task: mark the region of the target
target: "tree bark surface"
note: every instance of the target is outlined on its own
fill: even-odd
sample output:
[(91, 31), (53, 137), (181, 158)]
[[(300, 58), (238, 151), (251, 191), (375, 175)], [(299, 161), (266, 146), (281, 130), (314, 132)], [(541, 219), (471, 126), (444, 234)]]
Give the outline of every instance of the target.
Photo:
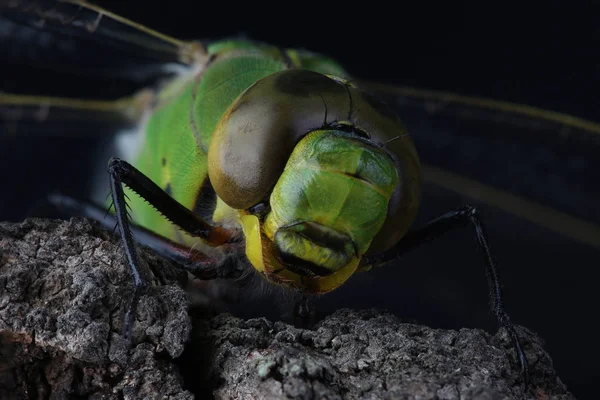
[(147, 249), (139, 248), (151, 284), (143, 291), (137, 311), (131, 347), (121, 336), (124, 309), (132, 293), (132, 284), (119, 239), (84, 219), (75, 218), (68, 221), (33, 219), (17, 224), (0, 222), (0, 399), (58, 399), (81, 398), (106, 399), (201, 399), (213, 397), (219, 399), (573, 399), (557, 376), (540, 338), (522, 326), (524, 345), (530, 363), (531, 384), (525, 391), (512, 344), (503, 330), (493, 336), (479, 329), (444, 330), (404, 323), (392, 315), (373, 310), (340, 310), (321, 321), (312, 329), (302, 329), (262, 318), (243, 320), (224, 313), (216, 315), (190, 308), (189, 279), (185, 271)]

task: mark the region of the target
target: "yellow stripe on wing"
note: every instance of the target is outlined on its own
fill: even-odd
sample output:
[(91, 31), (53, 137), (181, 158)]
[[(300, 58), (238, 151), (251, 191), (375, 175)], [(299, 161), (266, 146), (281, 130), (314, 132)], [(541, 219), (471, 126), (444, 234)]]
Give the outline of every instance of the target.
[(533, 119), (546, 121), (563, 125), (569, 127), (580, 129), (587, 132), (595, 134), (600, 134), (600, 124), (585, 119), (562, 113), (542, 109), (527, 105), (520, 104), (477, 97), (465, 96), (449, 92), (447, 92), (396, 86), (373, 82), (357, 82), (362, 87), (383, 94), (393, 94), (401, 96), (468, 106), (519, 115)]
[(203, 64), (207, 61), (208, 57), (201, 42), (180, 40), (166, 34), (159, 32), (102, 8), (85, 0), (57, 0), (51, 4), (47, 3), (42, 4), (23, 0), (12, 0), (4, 4), (0, 1), (0, 10), (18, 11), (25, 15), (34, 15), (41, 19), (40, 26), (46, 20), (101, 36), (153, 52), (170, 54), (171, 60), (190, 65), (195, 64)]
[(424, 180), (443, 188), (471, 198), (479, 202), (493, 206), (562, 235), (591, 246), (600, 249), (600, 226), (574, 217), (570, 215), (506, 192), (483, 184), (479, 182), (451, 172), (427, 165), (422, 166)]
[(93, 100), (44, 96), (12, 94), (8, 93), (0, 92), (0, 107), (36, 107), (40, 109), (58, 108), (105, 113), (111, 113), (120, 114), (132, 120), (136, 120), (140, 118), (143, 113), (151, 104), (154, 98), (154, 95), (151, 90), (142, 90), (135, 95), (114, 100)]

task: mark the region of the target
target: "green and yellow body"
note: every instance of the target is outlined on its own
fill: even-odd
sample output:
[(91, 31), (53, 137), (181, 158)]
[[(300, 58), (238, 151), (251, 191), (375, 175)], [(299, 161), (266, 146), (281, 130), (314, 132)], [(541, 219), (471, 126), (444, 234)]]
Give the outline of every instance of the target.
[[(363, 255), (389, 248), (404, 235), (416, 214), (420, 191), (419, 163), (414, 146), (394, 114), (351, 84), (345, 71), (331, 59), (305, 51), (289, 50), (244, 40), (223, 40), (205, 46), (209, 62), (194, 72), (180, 76), (161, 89), (154, 105), (139, 134), (136, 155), (129, 161), (184, 206), (223, 226), (244, 233), (247, 257), (257, 271), (270, 281), (317, 293), (323, 293), (338, 287), (357, 270), (368, 268), (361, 261)], [(127, 191), (135, 223), (183, 245), (208, 252), (214, 252), (199, 239), (180, 230), (134, 193)], [(298, 259), (319, 270), (315, 273), (290, 269), (286, 265), (298, 263)], [(287, 264), (283, 252), (296, 261)]]

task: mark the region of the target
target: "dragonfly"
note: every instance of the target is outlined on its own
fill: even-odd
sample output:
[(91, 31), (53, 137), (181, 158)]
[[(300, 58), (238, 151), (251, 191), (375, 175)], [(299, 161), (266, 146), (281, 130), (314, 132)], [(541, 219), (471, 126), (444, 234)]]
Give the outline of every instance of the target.
[[(124, 335), (130, 335), (136, 303), (145, 285), (134, 241), (176, 261), (199, 279), (236, 279), (245, 274), (254, 274), (270, 284), (300, 295), (295, 311), (301, 319), (310, 314), (310, 296), (329, 293), (369, 270), (383, 268), (416, 248), (462, 226), (474, 231), (489, 281), (492, 312), (511, 338), (526, 381), (529, 367), (517, 330), (505, 309), (498, 269), (481, 215), (474, 206), (458, 206), (413, 229), (424, 183), (480, 201), (590, 248), (600, 249), (599, 216), (593, 205), (597, 195), (583, 183), (569, 194), (578, 201), (563, 198), (547, 199), (539, 189), (552, 183), (540, 173), (533, 179), (519, 179), (522, 172), (548, 168), (572, 146), (578, 156), (557, 173), (559, 182), (576, 174), (585, 182), (593, 182), (600, 127), (595, 123), (531, 107), (431, 91), (385, 85), (353, 79), (334, 59), (304, 50), (284, 48), (246, 39), (180, 40), (141, 25), (85, 1), (2, 1), (3, 34), (15, 42), (35, 37), (41, 50), (48, 46), (46, 33), (62, 38), (57, 45), (65, 68), (76, 58), (91, 60), (89, 73), (116, 74), (138, 86), (132, 95), (110, 101), (0, 93), (0, 107), (8, 136), (18, 137), (23, 121), (38, 121), (41, 132), (57, 124), (62, 135), (80, 135), (83, 122), (86, 134), (114, 135), (116, 146), (108, 167), (113, 213), (106, 215), (104, 205), (57, 195), (50, 200), (71, 213), (90, 217), (111, 230), (116, 223), (131, 271), (134, 289), (124, 325)], [(540, 153), (527, 165), (506, 167), (508, 152), (521, 161), (533, 147)], [(113, 47), (120, 57), (98, 60), (96, 46)]]

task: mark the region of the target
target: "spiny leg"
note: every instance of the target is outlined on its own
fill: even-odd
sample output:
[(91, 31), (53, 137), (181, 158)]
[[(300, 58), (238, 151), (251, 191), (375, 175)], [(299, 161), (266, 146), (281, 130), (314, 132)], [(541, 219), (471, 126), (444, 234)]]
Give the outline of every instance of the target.
[[(194, 251), (188, 247), (157, 234), (143, 227), (130, 222), (129, 227), (138, 244), (149, 247), (162, 256), (178, 263), (199, 279), (206, 280), (218, 278), (235, 279), (241, 272), (227, 269), (230, 264), (223, 264), (212, 258), (198, 251)], [(58, 209), (63, 214), (73, 216), (82, 216), (96, 221), (106, 230), (114, 230), (117, 226), (117, 219), (104, 208), (93, 203), (76, 199), (62, 194), (51, 194), (46, 201)]]
[(172, 198), (151, 180), (130, 164), (117, 158), (113, 158), (109, 161), (108, 168), (110, 179), (110, 185), (117, 224), (133, 279), (134, 285), (134, 294), (126, 311), (123, 333), (126, 338), (130, 340), (133, 319), (141, 291), (145, 287), (146, 282), (141, 273), (139, 257), (135, 250), (133, 237), (127, 212), (127, 207), (123, 183), (147, 201), (168, 219), (189, 233), (205, 240), (210, 245), (215, 246), (224, 244), (232, 239), (228, 231), (219, 227), (212, 226)]
[(500, 326), (505, 328), (515, 348), (522, 368), (521, 372), (526, 387), (528, 384), (529, 378), (528, 361), (520, 343), (515, 327), (504, 307), (502, 289), (495, 261), (492, 255), (483, 223), (475, 207), (468, 205), (447, 213), (433, 220), (419, 230), (411, 231), (392, 248), (383, 253), (370, 257), (366, 260), (367, 264), (375, 266), (386, 264), (423, 244), (441, 236), (451, 230), (471, 224), (475, 229), (479, 247), (483, 251), (486, 264), (486, 273), (490, 290), (491, 310), (496, 317)]

